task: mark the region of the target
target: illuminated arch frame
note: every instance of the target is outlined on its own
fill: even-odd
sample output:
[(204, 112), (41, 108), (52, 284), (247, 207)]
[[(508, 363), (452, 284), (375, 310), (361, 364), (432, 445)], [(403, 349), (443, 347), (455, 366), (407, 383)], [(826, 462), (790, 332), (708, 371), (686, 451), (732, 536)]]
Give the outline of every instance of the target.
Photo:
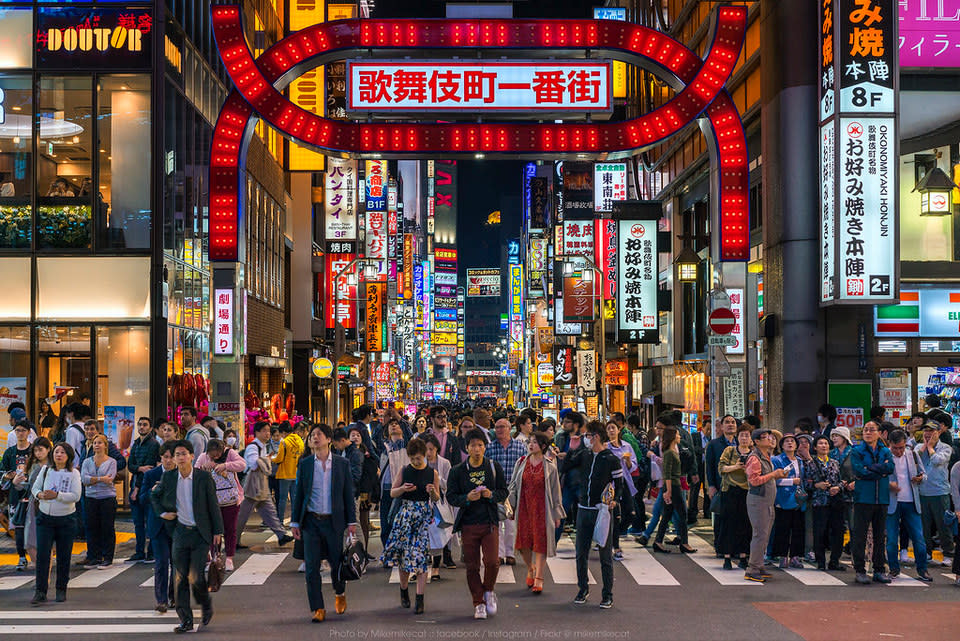
[[(210, 162), (209, 253), (210, 261), (237, 261), (239, 256), (239, 219), (242, 202), (242, 168), (256, 115), (298, 143), (324, 153), (361, 158), (418, 157), (458, 154), (548, 155), (554, 157), (605, 154), (606, 158), (626, 156), (664, 141), (698, 118), (707, 136), (714, 167), (719, 261), (744, 261), (749, 259), (749, 170), (745, 137), (739, 113), (723, 86), (730, 77), (742, 47), (746, 29), (746, 7), (723, 6), (715, 14), (705, 60), (662, 32), (631, 23), (605, 20), (453, 20), (449, 19), (345, 20), (318, 24), (291, 34), (254, 59), (244, 37), (240, 7), (234, 5), (214, 5), (211, 21), (221, 58), (235, 86), (222, 107), (213, 136)], [(279, 93), (296, 77), (329, 61), (376, 51), (394, 55), (463, 49), (503, 49), (526, 56), (554, 56), (576, 50), (619, 59), (650, 70), (678, 90), (673, 99), (650, 113), (622, 122), (556, 124), (520, 123), (361, 123), (327, 119), (301, 109)]]

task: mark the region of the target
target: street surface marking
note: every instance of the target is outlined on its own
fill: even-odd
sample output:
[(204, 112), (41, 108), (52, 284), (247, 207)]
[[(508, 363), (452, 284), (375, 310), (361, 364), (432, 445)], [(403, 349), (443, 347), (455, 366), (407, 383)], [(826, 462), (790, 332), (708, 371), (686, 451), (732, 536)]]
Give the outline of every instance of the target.
[(744, 579), (744, 571), (738, 568), (731, 570), (722, 570), (723, 560), (716, 558), (713, 552), (713, 547), (697, 536), (692, 534), (687, 537), (690, 545), (698, 549), (698, 553), (685, 555), (702, 568), (720, 584), (726, 586), (763, 586), (761, 583)]
[(34, 573), (31, 573), (26, 576), (12, 576), (0, 577), (0, 590), (12, 590), (23, 586), (34, 580)]
[(234, 572), (229, 573), (223, 585), (227, 586), (250, 585), (262, 585), (279, 566), (288, 555), (288, 553), (279, 553), (275, 554), (253, 554), (238, 568)]
[(804, 569), (783, 569), (782, 571), (798, 580), (805, 585), (812, 586), (842, 586), (847, 584), (845, 582), (827, 572), (804, 567)]
[(104, 570), (98, 568), (87, 570), (75, 577), (71, 578), (68, 584), (68, 588), (94, 588), (99, 587), (105, 583), (133, 566), (133, 564), (117, 563)]
[(638, 585), (645, 586), (675, 586), (680, 584), (666, 568), (657, 561), (649, 551), (642, 549), (629, 549), (620, 562), (627, 570)]

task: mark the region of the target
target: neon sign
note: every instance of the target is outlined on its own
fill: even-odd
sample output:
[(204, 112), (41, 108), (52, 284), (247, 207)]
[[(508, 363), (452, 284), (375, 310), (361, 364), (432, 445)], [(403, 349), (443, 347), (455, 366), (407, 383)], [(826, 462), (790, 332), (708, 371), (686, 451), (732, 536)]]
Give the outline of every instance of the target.
[[(709, 121), (711, 150), (719, 170), (719, 210), (720, 260), (747, 260), (749, 253), (748, 169), (745, 136), (738, 112), (723, 87), (732, 72), (743, 43), (747, 16), (745, 7), (721, 7), (716, 14), (710, 43), (704, 60), (670, 36), (644, 26), (623, 22), (583, 20), (351, 20), (317, 24), (290, 35), (254, 59), (245, 39), (239, 6), (219, 5), (212, 8), (214, 33), (222, 60), (236, 88), (224, 104), (214, 133), (210, 172), (210, 260), (236, 260), (238, 245), (238, 207), (241, 161), (250, 132), (248, 126), (255, 114), (298, 142), (321, 151), (349, 154), (358, 157), (408, 157), (485, 153), (562, 156), (581, 154), (624, 156), (659, 143), (701, 116)], [(675, 97), (657, 109), (628, 121), (597, 123), (382, 123), (337, 121), (312, 114), (289, 102), (280, 91), (298, 71), (346, 56), (355, 51), (382, 48), (420, 50), (498, 49), (591, 50), (646, 66), (678, 88)]]

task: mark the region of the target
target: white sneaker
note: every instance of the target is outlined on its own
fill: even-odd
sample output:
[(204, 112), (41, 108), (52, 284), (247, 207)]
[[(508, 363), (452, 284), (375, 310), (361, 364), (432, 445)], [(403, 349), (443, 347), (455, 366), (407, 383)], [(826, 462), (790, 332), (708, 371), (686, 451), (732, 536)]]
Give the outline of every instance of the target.
[(945, 567), (951, 567), (953, 562), (951, 557), (945, 556), (943, 558), (942, 566)]
[(901, 565), (906, 565), (910, 561), (909, 554), (907, 549), (901, 549), (899, 555), (899, 561)]
[(480, 604), (475, 606), (474, 619), (487, 619), (487, 609), (484, 604)]
[(305, 562), (301, 562), (299, 566), (297, 571), (300, 573), (305, 573)]
[(226, 572), (230, 572), (234, 571), (234, 566), (233, 559), (229, 558), (226, 558), (225, 563), (225, 570)]
[(498, 603), (497, 598), (494, 591), (489, 591), (484, 593), (485, 606), (486, 613), (492, 616), (497, 615)]

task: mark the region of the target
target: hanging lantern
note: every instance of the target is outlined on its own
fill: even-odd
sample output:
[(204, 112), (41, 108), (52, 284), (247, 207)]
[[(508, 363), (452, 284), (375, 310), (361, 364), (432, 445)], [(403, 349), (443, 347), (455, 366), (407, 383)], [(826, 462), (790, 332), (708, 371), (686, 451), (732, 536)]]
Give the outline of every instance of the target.
[(913, 190), (920, 193), (921, 199), (921, 208), (920, 215), (927, 216), (944, 216), (953, 214), (953, 190), (958, 187), (949, 176), (937, 166), (935, 169), (929, 170)]

